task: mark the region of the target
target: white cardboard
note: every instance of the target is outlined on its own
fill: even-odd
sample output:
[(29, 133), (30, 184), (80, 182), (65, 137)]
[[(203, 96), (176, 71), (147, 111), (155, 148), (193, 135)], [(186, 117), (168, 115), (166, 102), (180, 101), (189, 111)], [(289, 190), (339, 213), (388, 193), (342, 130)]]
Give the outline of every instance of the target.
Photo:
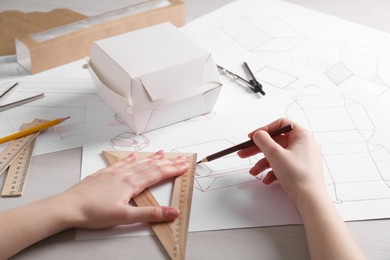
[(175, 27), (168, 22), (95, 42), (92, 48), (89, 70), (99, 94), (112, 110), (119, 114), (134, 132), (139, 134), (200, 115), (211, 112), (215, 104), (222, 86), (220, 82), (219, 75), (210, 53), (204, 50), (185, 36)]

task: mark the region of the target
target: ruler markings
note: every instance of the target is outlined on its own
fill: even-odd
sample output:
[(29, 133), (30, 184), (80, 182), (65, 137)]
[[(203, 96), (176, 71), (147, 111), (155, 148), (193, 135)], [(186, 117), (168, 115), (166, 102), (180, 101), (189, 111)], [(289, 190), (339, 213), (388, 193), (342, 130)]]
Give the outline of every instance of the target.
[[(24, 187), (27, 174), (32, 155), (34, 143), (36, 138), (40, 132), (37, 132), (11, 141), (5, 149), (0, 155), (0, 175), (9, 167), (5, 180), (2, 191), (2, 197), (10, 197), (21, 196)], [(48, 120), (36, 119), (30, 123), (26, 123), (22, 125), (21, 129), (23, 129), (37, 125), (47, 121)]]
[(22, 195), (25, 184), (30, 163), (31, 163), (32, 155), (35, 142), (35, 138), (17, 157), (11, 164), (8, 171), (4, 184), (2, 192), (2, 197), (18, 197)]

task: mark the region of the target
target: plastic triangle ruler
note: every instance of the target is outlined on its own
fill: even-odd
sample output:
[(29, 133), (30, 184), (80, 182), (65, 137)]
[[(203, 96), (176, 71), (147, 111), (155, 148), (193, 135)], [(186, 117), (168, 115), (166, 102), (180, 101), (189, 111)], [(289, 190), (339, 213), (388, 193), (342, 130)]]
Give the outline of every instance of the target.
[[(5, 149), (0, 155), (0, 175), (9, 167), (4, 183), (1, 195), (3, 197), (18, 197), (22, 195), (23, 190), (28, 170), (32, 155), (34, 145), (36, 137), (38, 136), (40, 132), (37, 132), (11, 141)], [(35, 119), (32, 123), (27, 123), (22, 125), (21, 129), (34, 126), (42, 123), (48, 120)]]
[[(172, 196), (171, 205), (180, 211), (180, 215), (179, 218), (171, 222), (155, 223), (149, 223), (156, 236), (171, 259), (185, 259), (185, 254), (187, 237), (191, 206), (192, 200), (192, 196), (196, 163), (196, 154), (181, 154), (180, 155), (187, 156), (190, 164), (190, 167), (188, 171), (182, 175), (175, 178)], [(137, 206), (158, 206), (159, 204), (149, 189), (145, 189), (141, 194), (133, 198)], [(109, 163), (110, 165), (129, 155), (132, 152), (112, 151), (102, 151), (103, 155)], [(137, 158), (145, 158), (153, 153), (136, 152)], [(173, 158), (178, 156), (179, 154), (175, 153), (166, 153), (166, 158)]]

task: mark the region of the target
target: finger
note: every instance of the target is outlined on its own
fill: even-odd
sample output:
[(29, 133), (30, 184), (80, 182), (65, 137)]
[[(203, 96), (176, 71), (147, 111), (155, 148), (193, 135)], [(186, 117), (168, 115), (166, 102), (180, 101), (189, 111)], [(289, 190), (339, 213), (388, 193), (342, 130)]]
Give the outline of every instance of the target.
[[(153, 159), (150, 157), (148, 157), (143, 159), (136, 161), (136, 163), (127, 169), (123, 169), (130, 175), (136, 175), (140, 174), (144, 176), (145, 172), (149, 172), (152, 169), (159, 170), (155, 168), (171, 165), (175, 162), (169, 159)], [(155, 158), (159, 156), (157, 155), (151, 155)]]
[(137, 175), (138, 180), (142, 185), (140, 186), (147, 187), (151, 186), (163, 180), (181, 175), (187, 171), (189, 167), (189, 163), (182, 163), (184, 164), (180, 164), (158, 165), (154, 165), (156, 166), (150, 168), (146, 171)]
[(257, 154), (261, 152), (261, 151), (258, 147), (254, 145), (255, 146), (252, 146), (248, 148), (243, 149), (237, 152), (237, 155), (241, 158), (245, 158), (256, 155)]
[(102, 174), (109, 173), (116, 171), (125, 165), (132, 163), (136, 160), (136, 157), (134, 153), (132, 153), (127, 156), (128, 157), (123, 158), (109, 166), (108, 166), (105, 168), (103, 168), (96, 172), (88, 176), (98, 176)]
[(262, 182), (267, 185), (271, 184), (272, 183), (277, 180), (277, 178), (273, 171), (269, 171), (271, 172), (268, 172), (266, 176), (263, 178)]
[(254, 141), (257, 146), (261, 149), (263, 153), (266, 158), (270, 159), (269, 155), (270, 156), (271, 156), (275, 153), (282, 152), (284, 148), (282, 147), (267, 133), (264, 131), (260, 130), (256, 132), (255, 131), (253, 138)]
[(132, 153), (127, 156), (114, 163), (109, 167), (106, 168), (117, 168), (123, 165), (131, 163), (135, 161), (136, 159), (136, 155), (133, 153)]
[(178, 164), (184, 164), (188, 163), (188, 160), (189, 158), (185, 156), (179, 156), (171, 160)]
[(279, 119), (274, 121), (267, 125), (257, 129), (251, 132), (248, 136), (252, 139), (255, 132), (259, 130), (263, 130), (269, 133), (277, 130), (281, 128), (291, 124), (295, 127), (296, 123), (287, 118), (281, 118)]
[(157, 160), (160, 159), (164, 158), (165, 154), (166, 153), (162, 150), (160, 150), (155, 153), (149, 156), (148, 158)]
[[(254, 146), (247, 148), (241, 150), (237, 152), (237, 155), (241, 158), (246, 158), (250, 157), (262, 152), (260, 148), (258, 146), (254, 145)], [(279, 145), (285, 148), (288, 146), (289, 137), (284, 135), (278, 135), (273, 138)]]
[(251, 168), (249, 172), (251, 175), (255, 176), (264, 171), (270, 168), (270, 165), (266, 158), (262, 158)]
[(290, 137), (288, 135), (282, 134), (283, 135), (279, 135), (271, 138), (274, 140), (274, 141), (284, 148), (286, 148), (288, 146)]
[[(142, 161), (139, 161), (134, 167), (133, 171), (137, 174), (144, 174), (145, 171), (149, 171), (151, 169), (155, 167), (162, 167), (166, 166), (166, 167), (178, 165), (184, 165), (188, 166), (188, 158), (184, 156), (178, 156), (178, 157), (171, 159), (151, 159), (151, 157)], [(154, 157), (155, 158), (161, 155), (153, 155)]]
[(146, 170), (150, 167), (152, 167), (153, 164), (157, 162), (163, 164), (168, 164), (170, 160), (163, 160), (165, 154), (163, 150), (161, 150), (145, 158), (139, 159), (135, 161), (135, 164), (129, 165), (127, 165), (123, 164), (123, 166), (128, 168), (124, 168), (122, 169), (130, 174), (134, 174), (141, 173)]
[(178, 210), (174, 208), (170, 207), (161, 206), (157, 206), (155, 207), (129, 207), (129, 212), (128, 216), (129, 224), (131, 223), (142, 222), (157, 222), (172, 221), (176, 219), (180, 214)]
[(155, 165), (157, 164), (152, 165), (142, 172), (137, 174), (128, 176), (128, 181), (127, 181), (132, 188), (133, 196), (136, 196), (146, 188), (151, 186), (163, 180), (168, 178), (175, 177), (184, 173), (188, 170), (189, 166), (188, 162), (187, 163), (164, 165)]

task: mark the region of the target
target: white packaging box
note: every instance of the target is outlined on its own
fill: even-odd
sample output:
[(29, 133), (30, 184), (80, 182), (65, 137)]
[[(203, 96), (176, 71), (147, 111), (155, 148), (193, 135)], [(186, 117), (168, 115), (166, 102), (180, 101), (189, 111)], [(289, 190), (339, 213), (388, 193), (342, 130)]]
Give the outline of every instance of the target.
[(170, 23), (164, 23), (97, 41), (93, 44), (89, 61), (89, 70), (98, 92), (101, 97), (113, 111), (117, 113), (135, 133), (139, 134), (210, 112), (212, 111), (219, 95), (222, 86), (216, 66), (212, 59), (211, 54), (193, 42)]

